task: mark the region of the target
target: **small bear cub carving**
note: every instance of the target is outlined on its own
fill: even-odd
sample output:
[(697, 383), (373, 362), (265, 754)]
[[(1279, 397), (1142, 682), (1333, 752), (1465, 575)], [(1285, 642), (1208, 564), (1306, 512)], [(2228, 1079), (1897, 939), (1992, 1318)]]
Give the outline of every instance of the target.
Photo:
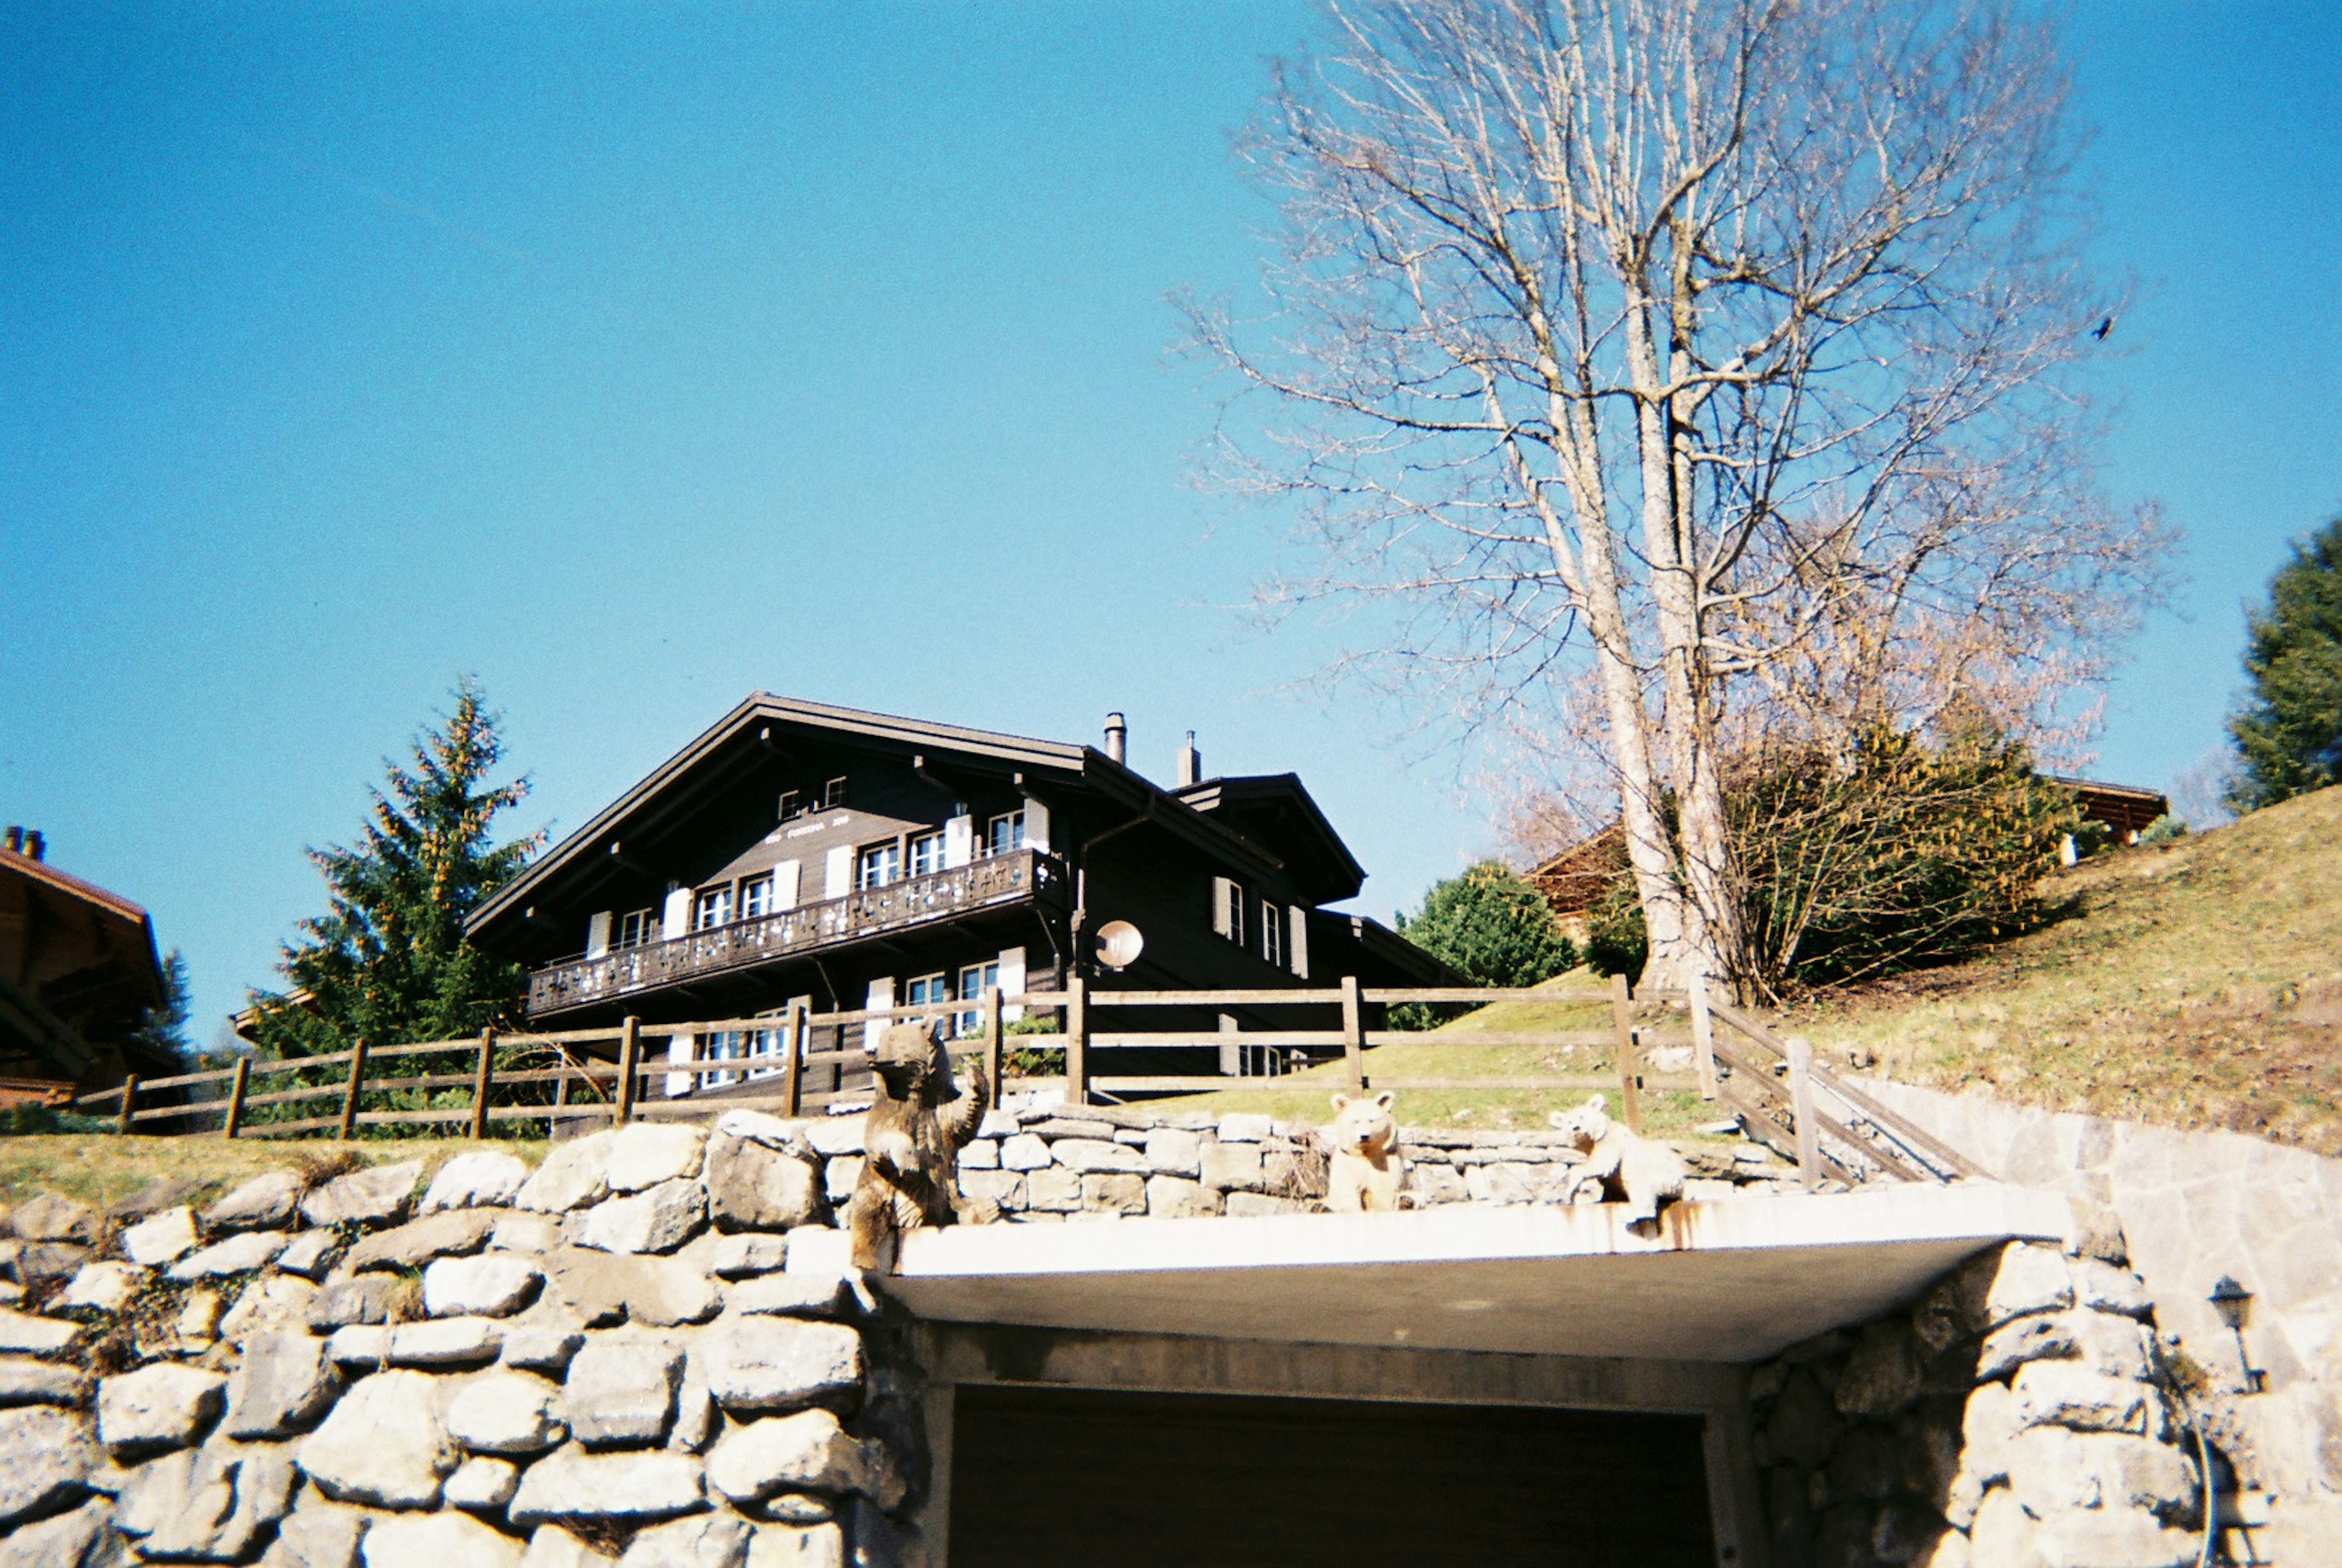
[(1579, 1108), (1551, 1113), (1548, 1124), (1566, 1134), (1584, 1157), (1573, 1170), (1567, 1198), (1572, 1204), (1611, 1202), (1626, 1203), (1629, 1228), (1641, 1234), (1655, 1233), (1659, 1209), (1682, 1198), (1688, 1171), (1671, 1146), (1644, 1138), (1609, 1118), (1604, 1095), (1596, 1093)]
[[(946, 1225), (962, 1217), (956, 1195), (956, 1154), (973, 1139), (989, 1105), (990, 1090), (980, 1064), (968, 1063), (969, 1088), (955, 1098), (950, 1061), (935, 1028), (911, 1024), (887, 1026), (873, 1051), (874, 1102), (866, 1117), (864, 1164), (848, 1206), (853, 1265), (861, 1270), (891, 1270), (901, 1233), (920, 1227)], [(971, 1211), (969, 1220), (996, 1217)]]
[(1397, 1152), (1393, 1094), (1386, 1090), (1368, 1098), (1354, 1099), (1337, 1092), (1330, 1097), (1336, 1118), (1321, 1134), (1329, 1146), (1326, 1208), (1336, 1213), (1397, 1211), (1404, 1163)]

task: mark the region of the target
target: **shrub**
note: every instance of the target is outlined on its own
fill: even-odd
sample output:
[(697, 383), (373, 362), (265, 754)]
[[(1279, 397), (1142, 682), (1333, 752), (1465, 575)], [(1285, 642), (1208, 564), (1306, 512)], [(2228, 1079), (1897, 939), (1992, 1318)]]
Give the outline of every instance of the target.
[[(1416, 915), (1397, 917), (1399, 934), (1479, 985), (1510, 987), (1534, 985), (1572, 967), (1578, 962), (1575, 946), (1559, 928), (1543, 894), (1500, 862), (1484, 860), (1459, 875), (1434, 884)], [(1428, 1028), (1456, 1009), (1409, 1004), (1391, 1009), (1393, 1028)]]

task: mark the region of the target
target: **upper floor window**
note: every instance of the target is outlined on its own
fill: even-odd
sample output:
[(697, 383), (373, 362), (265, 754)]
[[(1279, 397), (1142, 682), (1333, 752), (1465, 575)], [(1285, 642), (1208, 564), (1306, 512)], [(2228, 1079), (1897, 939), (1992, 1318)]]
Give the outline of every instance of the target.
[(826, 780), (822, 789), (818, 804), (818, 809), (833, 809), (844, 804), (848, 778), (842, 775)]
[(861, 849), (857, 864), (856, 886), (864, 890), (878, 888), (900, 880), (902, 875), (901, 845), (891, 840)]
[(1246, 945), (1246, 898), (1242, 885), (1230, 879), (1215, 879), (1221, 904), (1215, 915), (1219, 934), (1239, 946)]
[(761, 918), (772, 911), (773, 878), (768, 874), (742, 883), (739, 892), (739, 917), (744, 920)]
[(1264, 899), (1260, 905), (1262, 957), (1270, 964), (1282, 967), (1285, 962), (1284, 932), (1277, 907), (1273, 902)]
[(659, 911), (653, 908), (628, 912), (620, 916), (615, 946), (620, 949), (636, 948), (661, 939), (661, 924)]
[(732, 888), (728, 886), (703, 890), (697, 894), (694, 915), (694, 930), (705, 930), (728, 924), (733, 918), (734, 896)]
[(909, 874), (914, 876), (924, 876), (937, 873), (945, 869), (945, 834), (939, 831), (913, 835), (909, 841)]
[(1015, 853), (1023, 849), (1026, 844), (1026, 814), (1022, 809), (991, 817), (983, 852), (988, 855), (998, 855)]
[(801, 791), (790, 790), (782, 793), (778, 798), (778, 819), (785, 823), (805, 814), (810, 809)]

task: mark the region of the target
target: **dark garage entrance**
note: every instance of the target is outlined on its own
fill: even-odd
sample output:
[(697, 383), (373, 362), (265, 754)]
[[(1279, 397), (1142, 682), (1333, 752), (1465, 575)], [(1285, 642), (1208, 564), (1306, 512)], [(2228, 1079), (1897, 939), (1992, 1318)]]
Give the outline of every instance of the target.
[(956, 1393), (949, 1532), (951, 1568), (1280, 1568), (1540, 1564), (1587, 1568), (1715, 1568), (1699, 1416), (961, 1384)]

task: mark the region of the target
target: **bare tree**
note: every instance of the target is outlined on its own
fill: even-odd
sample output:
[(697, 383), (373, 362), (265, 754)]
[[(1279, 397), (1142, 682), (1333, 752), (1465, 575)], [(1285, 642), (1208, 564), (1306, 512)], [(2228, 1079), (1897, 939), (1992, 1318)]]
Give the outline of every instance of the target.
[(1268, 589), (1274, 604), (1363, 597), (1387, 611), (1351, 663), (1464, 722), (1586, 734), (1616, 802), (1659, 985), (1749, 974), (1722, 796), (1731, 727), (1773, 713), (1816, 731), (1924, 720), (1953, 698), (2018, 709), (2097, 669), (2108, 638), (2131, 620), (2162, 544), (2152, 520), (2111, 512), (2090, 482), (2087, 415), (2066, 375), (2105, 311), (2080, 273), (2062, 75), (2048, 32), (1993, 0), (1946, 6), (1867, 0), (1368, 0), (1330, 11), (1337, 48), (1313, 70), (1286, 70), (1243, 152), (1283, 206), (1282, 252), (1266, 271), (1266, 321), (1191, 306), (1196, 344), (1272, 400), (1264, 418), (1224, 421), (1220, 472), (1259, 495), (1295, 504), (1326, 564)]

